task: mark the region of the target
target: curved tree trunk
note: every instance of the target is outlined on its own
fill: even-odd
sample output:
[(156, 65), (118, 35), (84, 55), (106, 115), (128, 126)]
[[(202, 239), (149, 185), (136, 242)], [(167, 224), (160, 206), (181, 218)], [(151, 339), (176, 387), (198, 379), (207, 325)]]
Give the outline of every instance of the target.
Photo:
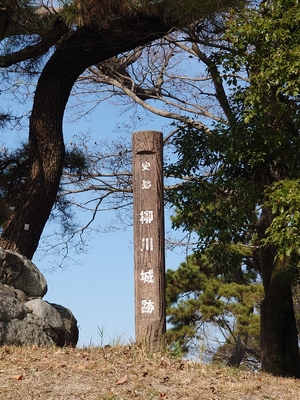
[(58, 191), (64, 157), (64, 146), (62, 130), (63, 115), (72, 87), (81, 73), (90, 66), (97, 63), (150, 42), (167, 33), (170, 28), (160, 19), (146, 17), (123, 22), (110, 31), (100, 32), (92, 27), (79, 29), (55, 51), (45, 66), (39, 79), (35, 94), (29, 132), (29, 170), (22, 198), (4, 229), (0, 241), (0, 247), (15, 250), (31, 259), (37, 247), (44, 227), (48, 219)]

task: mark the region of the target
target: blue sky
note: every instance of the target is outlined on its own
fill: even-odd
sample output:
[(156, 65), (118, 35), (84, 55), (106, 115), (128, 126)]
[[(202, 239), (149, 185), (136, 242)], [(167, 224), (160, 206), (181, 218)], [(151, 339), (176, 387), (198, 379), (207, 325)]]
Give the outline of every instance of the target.
[[(79, 346), (104, 344), (119, 340), (123, 341), (134, 340), (134, 291), (133, 228), (121, 229), (115, 232), (105, 233), (105, 226), (115, 217), (113, 211), (99, 212), (94, 225), (100, 224), (100, 230), (94, 233), (89, 240), (90, 252), (73, 256), (75, 261), (68, 261), (66, 268), (50, 272), (54, 255), (40, 259), (37, 255), (32, 259), (48, 281), (48, 292), (44, 299), (50, 302), (60, 304), (70, 309), (77, 319), (80, 330)], [(96, 140), (116, 140), (122, 135), (131, 138), (132, 133), (139, 130), (156, 130), (164, 132), (164, 127), (169, 125), (173, 120), (158, 117), (144, 110), (140, 106), (120, 105), (120, 99), (106, 94), (110, 101), (103, 102), (90, 114), (78, 119), (78, 112), (84, 114), (87, 106), (93, 107), (95, 98), (89, 96), (89, 87), (77, 85), (75, 89), (78, 95), (70, 98), (64, 121), (64, 130), (65, 142), (70, 142), (75, 134), (88, 134)], [(32, 93), (36, 87), (34, 81), (20, 87), (4, 80), (0, 100), (3, 110), (16, 110), (23, 114), (25, 109), (29, 117), (32, 104)], [(202, 74), (206, 75), (197, 58), (193, 59), (189, 52), (185, 54), (180, 52), (169, 60), (169, 68), (180, 76), (185, 76), (187, 71), (194, 71), (195, 76), (202, 81)], [(201, 113), (201, 103), (198, 98), (199, 92), (193, 76), (185, 88), (181, 86), (185, 80), (179, 79), (165, 82), (168, 90), (168, 83), (175, 92), (179, 90), (185, 100), (195, 101), (195, 107), (191, 107), (191, 118), (198, 118)], [(186, 256), (186, 249), (182, 247), (171, 251), (166, 251), (166, 268), (176, 269)], [(27, 141), (28, 129), (14, 132), (7, 131), (2, 135), (4, 144), (16, 145), (22, 141)], [(166, 213), (166, 232), (170, 229), (170, 213)], [(45, 228), (48, 233), (54, 228), (51, 224)], [(181, 234), (175, 234), (180, 240)], [(98, 100), (102, 95), (100, 89)], [(170, 131), (165, 129), (166, 135)], [(18, 81), (18, 75), (14, 78)], [(205, 105), (207, 99), (205, 94)], [(87, 101), (91, 102), (86, 106)]]
[[(75, 262), (69, 261), (64, 268), (51, 272), (51, 265), (53, 261), (53, 254), (41, 259), (36, 255), (32, 260), (44, 275), (48, 283), (48, 292), (43, 300), (59, 304), (70, 309), (76, 318), (80, 329), (79, 346), (97, 345), (111, 343), (116, 341), (127, 342), (134, 339), (134, 289), (133, 230), (130, 226), (127, 230), (121, 229), (115, 232), (105, 233), (104, 229), (94, 233), (89, 240), (90, 251), (86, 254), (73, 255)], [(114, 103), (104, 102), (97, 106), (93, 112), (80, 119), (76, 120), (76, 109), (67, 109), (64, 121), (64, 134), (66, 143), (75, 134), (88, 132), (95, 140), (105, 139), (110, 140), (117, 139), (119, 135), (128, 135), (131, 141), (130, 135), (137, 130), (156, 130), (163, 131), (163, 126), (170, 124), (171, 120), (153, 116), (139, 107), (138, 111), (139, 118), (136, 118), (136, 107), (120, 106), (117, 99), (113, 99)], [(4, 111), (8, 107), (21, 113), (25, 110), (30, 116), (31, 102), (31, 96), (26, 97), (27, 101), (22, 107), (12, 93), (8, 91), (2, 93), (0, 101)], [(4, 131), (1, 140), (2, 144), (15, 146), (22, 141), (26, 141), (28, 136), (28, 129), (24, 129), (13, 131)], [(174, 269), (183, 261), (185, 256), (184, 249), (178, 249), (173, 251), (166, 251), (166, 268)], [(94, 223), (104, 227), (115, 217), (114, 211), (100, 212)], [(170, 227), (169, 213), (165, 219), (167, 231)], [(48, 233), (54, 227), (50, 225), (45, 227)], [(70, 104), (74, 103), (75, 99), (71, 99)]]
[[(121, 225), (119, 231), (107, 233), (95, 232), (89, 241), (90, 251), (86, 254), (73, 255), (77, 263), (69, 261), (66, 267), (51, 272), (51, 265), (53, 261), (53, 254), (41, 260), (36, 256), (33, 261), (44, 275), (48, 283), (48, 292), (43, 299), (50, 302), (60, 304), (72, 311), (78, 322), (80, 335), (78, 346), (102, 345), (119, 341), (123, 343), (134, 340), (134, 290), (133, 229), (130, 227), (124, 230)], [(131, 119), (135, 109), (124, 111), (124, 108), (105, 102), (87, 117), (73, 123), (68, 123), (68, 112), (65, 119), (64, 128), (64, 134), (67, 141), (74, 133), (87, 132), (95, 139), (117, 139), (119, 134), (123, 134), (122, 129), (116, 135), (115, 130), (116, 124), (120, 125), (133, 123)], [(162, 125), (167, 124), (165, 120), (145, 114), (136, 130), (161, 130)], [(166, 267), (175, 269), (184, 258), (182, 250), (166, 252)], [(10, 143), (15, 145), (19, 140), (26, 140), (28, 133), (26, 129), (13, 135), (9, 132), (3, 136), (3, 142), (7, 143), (8, 136)], [(99, 213), (95, 222), (104, 227), (114, 216), (114, 211)], [(170, 228), (170, 217), (166, 214), (166, 229)], [(51, 225), (45, 228), (48, 232), (52, 229)]]

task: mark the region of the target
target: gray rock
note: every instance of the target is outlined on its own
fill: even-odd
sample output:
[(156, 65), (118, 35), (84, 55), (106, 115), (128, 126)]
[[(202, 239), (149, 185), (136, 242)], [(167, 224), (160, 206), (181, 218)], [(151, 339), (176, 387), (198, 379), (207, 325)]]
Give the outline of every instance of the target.
[(19, 301), (15, 296), (14, 290), (0, 283), (0, 345), (6, 344), (9, 345), (54, 345), (56, 336), (49, 325), (41, 318), (31, 314), (25, 304)]
[(0, 321), (0, 345), (23, 345), (52, 346), (56, 345), (55, 340), (56, 335), (51, 329), (49, 325), (45, 323), (42, 319), (29, 313), (25, 315), (23, 319), (12, 319), (9, 321)]
[(60, 314), (62, 318), (64, 324), (64, 328), (63, 331), (57, 333), (57, 345), (62, 346), (64, 346), (67, 342), (67, 344), (72, 346), (75, 347), (78, 341), (79, 335), (79, 331), (77, 321), (76, 319), (70, 310), (60, 305), (50, 303)]
[(18, 253), (0, 248), (0, 346), (4, 344), (11, 345), (27, 345), (50, 346), (54, 345), (63, 346), (67, 345), (76, 346), (78, 339), (78, 329), (77, 322), (71, 311), (64, 307), (59, 305), (46, 302), (41, 299), (47, 291), (47, 284), (45, 279), (34, 264), (29, 260)]
[(26, 314), (28, 312), (25, 306), (21, 302), (17, 300), (15, 296), (14, 291), (2, 284), (0, 284), (0, 321), (6, 322), (12, 319), (22, 319)]
[(24, 302), (28, 301), (28, 297), (26, 295), (22, 290), (18, 289), (14, 289), (13, 291), (14, 291), (15, 296), (19, 301)]
[(0, 282), (13, 287), (22, 291), (29, 297), (43, 297), (47, 291), (47, 283), (44, 277), (35, 265), (25, 257), (13, 251), (0, 249)]
[(34, 299), (25, 303), (25, 305), (33, 314), (38, 316), (41, 318), (54, 329), (62, 329), (64, 328), (64, 324), (62, 319), (58, 311), (47, 302), (40, 299)]
[(24, 304), (33, 314), (38, 316), (44, 320), (51, 328), (56, 335), (55, 340), (56, 345), (61, 346), (69, 345), (76, 346), (78, 339), (78, 331), (77, 322), (71, 311), (66, 308), (56, 304), (49, 303), (40, 299), (36, 299), (28, 301)]

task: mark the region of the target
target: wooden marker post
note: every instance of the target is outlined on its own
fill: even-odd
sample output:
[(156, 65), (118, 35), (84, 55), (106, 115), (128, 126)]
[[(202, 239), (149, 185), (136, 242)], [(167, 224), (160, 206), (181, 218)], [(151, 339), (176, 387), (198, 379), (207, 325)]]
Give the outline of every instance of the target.
[(153, 131), (141, 131), (133, 134), (133, 196), (134, 218), (134, 257), (135, 271), (134, 275), (135, 283), (135, 334), (137, 343), (145, 342), (152, 348), (161, 341), (162, 336), (165, 332), (166, 328), (165, 299), (165, 263), (164, 220), (163, 175), (163, 140), (161, 132)]

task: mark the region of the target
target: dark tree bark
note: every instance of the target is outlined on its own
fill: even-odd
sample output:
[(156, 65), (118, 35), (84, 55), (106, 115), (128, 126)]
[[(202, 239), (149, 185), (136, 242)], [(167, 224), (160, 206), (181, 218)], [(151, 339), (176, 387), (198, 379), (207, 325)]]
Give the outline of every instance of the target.
[(286, 275), (286, 271), (275, 271), (272, 275), (269, 287), (265, 289), (265, 296), (261, 306), (261, 345), (260, 343), (262, 366), (263, 371), (279, 376), (285, 376), (300, 377), (300, 367), (298, 341), (298, 335), (294, 310), (293, 305), (293, 300), (291, 287)]
[[(49, 29), (40, 39), (38, 43), (31, 45), (26, 46), (18, 51), (7, 54), (0, 56), (0, 68), (6, 68), (12, 65), (34, 58), (39, 57), (43, 55), (62, 38), (65, 33), (65, 26), (60, 20), (56, 20), (53, 25)], [(1, 13), (0, 15), (0, 27), (1, 25)], [(1, 39), (1, 31), (0, 33), (0, 41)], [(27, 40), (24, 38), (24, 42)]]
[(2, 40), (4, 38), (6, 30), (8, 26), (8, 12), (5, 6), (1, 2), (0, 7), (0, 40)]
[(248, 339), (247, 335), (243, 338), (240, 336), (238, 336), (236, 344), (230, 357), (227, 363), (227, 366), (236, 368), (239, 367), (244, 357), (247, 347), (247, 339)]
[(29, 170), (23, 195), (12, 216), (4, 228), (0, 241), (0, 246), (6, 249), (15, 250), (31, 259), (37, 247), (44, 227), (48, 219), (58, 191), (64, 156), (64, 146), (62, 128), (63, 114), (72, 88), (79, 75), (87, 68), (102, 61), (150, 42), (167, 33), (171, 27), (158, 18), (140, 17), (142, 18), (125, 21), (109, 31), (100, 31), (92, 27), (81, 28), (59, 46), (46, 64), (38, 81), (30, 123), (29, 138)]
[[(291, 287), (293, 282), (288, 272), (289, 262), (289, 258), (279, 259), (275, 260), (275, 249), (271, 246), (261, 248), (261, 263), (264, 289), (265, 295), (261, 305), (260, 332), (260, 343), (262, 367), (263, 371), (278, 376), (290, 376), (300, 378), (300, 365), (298, 341), (298, 334), (293, 304), (293, 300)], [(272, 217), (269, 210), (264, 208), (258, 229), (259, 235), (262, 237), (266, 228), (271, 222)]]

